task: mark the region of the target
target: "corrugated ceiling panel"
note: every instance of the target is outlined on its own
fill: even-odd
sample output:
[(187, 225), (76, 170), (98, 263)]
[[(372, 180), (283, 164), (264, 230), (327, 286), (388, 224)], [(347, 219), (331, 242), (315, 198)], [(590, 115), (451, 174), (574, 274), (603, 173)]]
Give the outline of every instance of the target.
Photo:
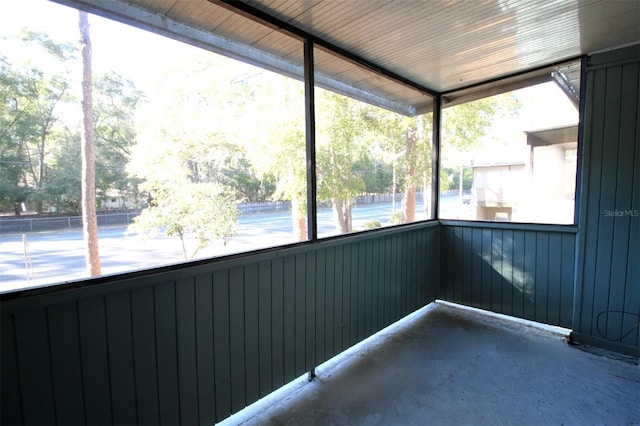
[(273, 31), (258, 40), (252, 45), (253, 47), (267, 51), (284, 59), (297, 64), (303, 64), (303, 50), (302, 43), (295, 39), (286, 36), (281, 33)]
[(412, 105), (418, 111), (403, 111), (412, 115), (416, 113), (425, 112), (432, 109), (433, 102), (432, 97), (407, 86), (398, 83), (360, 66), (356, 65), (329, 52), (316, 48), (314, 54), (316, 72), (325, 76), (329, 76), (372, 95), (368, 100), (366, 94), (358, 99), (375, 103), (373, 96), (378, 96), (386, 99), (391, 103), (382, 106), (399, 111), (397, 107), (393, 108), (393, 103)]
[(595, 50), (631, 42), (640, 38), (640, 1), (612, 1), (518, 0), (513, 1), (495, 0), (471, 2), (462, 0), (446, 1), (354, 1), (327, 0), (318, 2), (268, 2), (249, 0), (245, 3), (290, 23), (316, 36), (425, 86), (440, 90), (449, 90), (576, 56)]

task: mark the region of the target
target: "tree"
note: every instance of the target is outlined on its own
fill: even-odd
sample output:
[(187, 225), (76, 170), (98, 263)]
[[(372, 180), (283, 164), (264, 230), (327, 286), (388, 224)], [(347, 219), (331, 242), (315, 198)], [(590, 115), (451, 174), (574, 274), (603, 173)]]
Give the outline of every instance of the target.
[[(418, 187), (422, 186), (424, 195), (428, 193), (428, 189), (431, 179), (431, 150), (432, 120), (430, 114), (413, 117), (408, 117), (376, 107), (368, 106), (365, 121), (369, 134), (369, 138), (382, 153), (382, 158), (391, 164), (392, 172), (392, 186), (391, 191), (394, 195), (393, 208), (395, 214), (395, 198), (396, 188), (401, 187), (404, 193), (402, 221), (410, 222), (415, 220), (415, 213)], [(425, 214), (430, 214), (427, 210), (429, 203), (425, 203)]]
[(98, 241), (95, 195), (95, 167), (94, 134), (92, 66), (92, 49), (89, 28), (88, 16), (87, 12), (79, 11), (79, 26), (81, 39), (82, 61), (83, 69), (82, 90), (83, 134), (81, 140), (81, 161), (82, 165), (81, 186), (82, 219), (83, 227), (83, 239), (85, 247), (85, 258), (88, 271), (91, 276), (101, 275)]
[(149, 204), (128, 231), (147, 237), (155, 237), (162, 229), (170, 236), (178, 236), (185, 259), (191, 259), (208, 246), (216, 242), (226, 243), (235, 232), (237, 221), (237, 211), (235, 204), (238, 195), (227, 183), (227, 167), (242, 157), (242, 148), (233, 143), (237, 138), (233, 124), (237, 122), (233, 116), (241, 111), (246, 101), (238, 92), (245, 93), (245, 88), (233, 86), (230, 76), (226, 76), (229, 70), (217, 62), (217, 58), (209, 56), (182, 62), (188, 69), (171, 69), (166, 81), (174, 82), (161, 89), (161, 95), (144, 105), (142, 116), (129, 170), (133, 176), (144, 181), (140, 186), (149, 195)]
[(134, 233), (147, 237), (155, 238), (160, 230), (164, 230), (168, 236), (178, 237), (185, 260), (193, 259), (200, 251), (215, 242), (226, 244), (229, 238), (235, 234), (235, 228), (237, 221), (237, 210), (222, 187), (213, 183), (193, 183), (185, 180), (171, 181), (164, 180), (151, 183), (147, 182), (147, 189), (153, 198), (149, 207), (144, 209), (140, 215), (135, 218), (134, 222), (128, 229), (127, 233)]
[(21, 64), (12, 64), (3, 58), (0, 70), (0, 78), (2, 82), (2, 104), (0, 114), (2, 129), (0, 133), (0, 160), (4, 165), (4, 173), (14, 185), (14, 190), (3, 190), (5, 202), (10, 198), (20, 202), (27, 195), (36, 201), (36, 211), (43, 211), (44, 191), (50, 171), (49, 165), (51, 150), (61, 133), (59, 128), (60, 122), (59, 116), (61, 105), (73, 99), (69, 94), (69, 61), (74, 58), (75, 51), (71, 43), (56, 43), (46, 35), (23, 29), (20, 35), (20, 41), (28, 56)]
[[(459, 176), (463, 176), (465, 166), (470, 165), (473, 151), (481, 142), (486, 135), (492, 124), (498, 117), (511, 116), (517, 113), (520, 107), (520, 100), (510, 93), (506, 93), (450, 107), (443, 110), (442, 125), (442, 154), (448, 166), (457, 168)], [(462, 198), (464, 178), (458, 178), (460, 199)]]
[(354, 164), (362, 149), (363, 122), (362, 117), (362, 104), (352, 99), (333, 93), (325, 91), (318, 91), (316, 98), (319, 102), (316, 111), (320, 111), (322, 115), (319, 120), (318, 132), (319, 136), (317, 140), (316, 149), (318, 176), (318, 200), (330, 202), (337, 220), (337, 228), (342, 233), (352, 232), (352, 208), (355, 197), (364, 190), (364, 182), (361, 176), (354, 171)]
[(255, 153), (260, 155), (253, 160), (262, 167), (261, 172), (265, 175), (274, 174), (276, 186), (273, 192), (274, 199), (291, 200), (291, 214), (294, 236), (297, 241), (304, 241), (308, 239), (307, 224), (307, 185), (306, 162), (306, 146), (304, 108), (304, 86), (297, 81), (281, 76), (271, 76), (262, 83), (260, 91), (263, 95), (258, 106), (266, 112), (257, 115), (271, 118), (267, 111), (273, 111), (277, 108), (280, 112), (278, 121), (270, 119), (262, 122), (262, 126), (258, 132), (263, 137), (255, 141)]
[(29, 192), (29, 188), (25, 179), (25, 171), (28, 164), (20, 139), (17, 134), (16, 129), (19, 118), (19, 99), (18, 84), (21, 76), (13, 70), (5, 58), (0, 56), (0, 206), (3, 210), (8, 209), (12, 210), (15, 204), (24, 202)]
[(135, 199), (139, 193), (138, 187), (140, 180), (127, 174), (126, 167), (131, 158), (132, 149), (136, 142), (137, 136), (134, 119), (135, 111), (144, 100), (144, 94), (135, 87), (134, 83), (121, 75), (113, 72), (98, 76), (95, 82), (93, 90), (94, 96), (94, 115), (96, 170), (96, 197), (100, 198), (111, 197), (111, 193), (116, 193), (122, 198)]
[(66, 134), (52, 147), (51, 152), (52, 158), (49, 163), (49, 173), (47, 182), (44, 188), (44, 198), (57, 212), (61, 212), (77, 213), (81, 211), (81, 174), (82, 164), (80, 152), (81, 150), (80, 133), (74, 129), (67, 129)]

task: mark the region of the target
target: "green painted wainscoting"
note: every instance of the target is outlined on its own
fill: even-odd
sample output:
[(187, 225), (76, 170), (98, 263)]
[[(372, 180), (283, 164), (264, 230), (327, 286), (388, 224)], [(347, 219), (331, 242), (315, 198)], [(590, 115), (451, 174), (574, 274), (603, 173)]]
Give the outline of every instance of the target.
[(570, 226), (442, 221), (441, 236), (441, 278), (440, 299), (543, 323), (572, 328), (576, 227)]
[(573, 323), (574, 337), (579, 341), (640, 355), (640, 118), (640, 44), (626, 48), (594, 55), (589, 58), (587, 69), (582, 188), (579, 220), (578, 257), (575, 317)]
[(239, 410), (379, 330), (436, 299), (439, 279), (439, 223), (433, 222), (366, 233), (189, 265), (83, 283), (2, 296), (1, 372), (2, 376), (1, 424), (211, 424)]

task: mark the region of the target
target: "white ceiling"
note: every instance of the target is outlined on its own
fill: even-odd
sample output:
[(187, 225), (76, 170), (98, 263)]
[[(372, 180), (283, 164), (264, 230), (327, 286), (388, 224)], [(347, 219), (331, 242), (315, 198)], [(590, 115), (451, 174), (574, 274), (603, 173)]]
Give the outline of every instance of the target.
[(640, 1), (548, 0), (350, 0), (297, 1), (291, 0), (242, 1), (311, 34), (420, 84), (439, 92), (449, 91), (472, 84), (600, 50), (640, 41)]

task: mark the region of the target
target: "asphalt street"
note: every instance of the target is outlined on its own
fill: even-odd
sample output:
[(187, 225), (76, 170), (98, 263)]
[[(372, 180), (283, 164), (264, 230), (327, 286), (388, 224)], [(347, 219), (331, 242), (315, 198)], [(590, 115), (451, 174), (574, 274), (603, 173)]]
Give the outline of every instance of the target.
[[(85, 262), (82, 241), (82, 233), (80, 229), (67, 231), (43, 232), (26, 234), (26, 253), (22, 235), (0, 236), (0, 293), (22, 288), (46, 285), (86, 278)], [(144, 240), (135, 235), (126, 235), (126, 226), (99, 228), (99, 246), (102, 271), (104, 275), (151, 268), (163, 265), (185, 262), (179, 239), (161, 234), (155, 239)], [(225, 246), (219, 244), (211, 246), (199, 253), (195, 258), (205, 258), (294, 243), (292, 219), (288, 212), (267, 213), (240, 215), (236, 234)], [(391, 203), (362, 204), (353, 208), (353, 231), (363, 230), (365, 222), (375, 219), (388, 226), (393, 213)], [(320, 238), (338, 234), (331, 209), (320, 209), (318, 213), (318, 234)], [(458, 209), (460, 202), (455, 196), (441, 200), (441, 217), (451, 217), (442, 214)], [(420, 205), (417, 210), (418, 219), (422, 219)], [(31, 268), (26, 268), (30, 259)]]

